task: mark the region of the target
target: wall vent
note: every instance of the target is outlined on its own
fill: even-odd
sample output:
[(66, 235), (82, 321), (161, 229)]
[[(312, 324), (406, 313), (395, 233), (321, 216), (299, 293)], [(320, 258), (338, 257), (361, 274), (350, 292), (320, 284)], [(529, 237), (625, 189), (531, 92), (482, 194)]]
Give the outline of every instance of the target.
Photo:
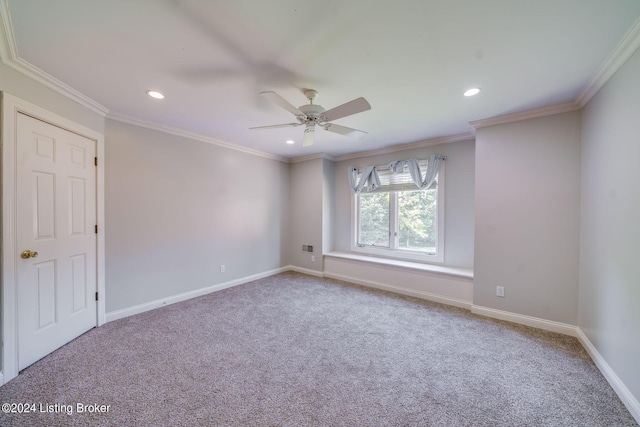
[(302, 245), (302, 251), (305, 252), (313, 252), (313, 246), (311, 245)]

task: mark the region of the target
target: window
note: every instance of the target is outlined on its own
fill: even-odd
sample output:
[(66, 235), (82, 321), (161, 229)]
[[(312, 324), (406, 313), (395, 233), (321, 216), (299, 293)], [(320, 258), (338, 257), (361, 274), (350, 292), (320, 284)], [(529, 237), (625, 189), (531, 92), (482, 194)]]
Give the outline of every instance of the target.
[[(417, 189), (406, 167), (402, 173), (393, 173), (385, 166), (376, 167), (380, 180), (380, 187), (370, 192), (355, 193), (353, 201), (353, 225), (352, 250), (365, 253), (395, 258), (428, 262), (443, 262), (444, 174), (444, 163), (433, 183), (428, 189)], [(426, 161), (419, 161), (420, 169), (424, 171), (427, 165)]]

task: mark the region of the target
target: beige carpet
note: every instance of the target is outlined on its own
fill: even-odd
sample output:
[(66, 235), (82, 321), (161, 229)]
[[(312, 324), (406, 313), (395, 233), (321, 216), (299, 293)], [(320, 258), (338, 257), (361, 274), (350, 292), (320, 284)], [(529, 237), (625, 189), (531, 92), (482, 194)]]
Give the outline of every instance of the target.
[[(22, 372), (19, 377), (0, 388), (0, 402), (35, 403), (36, 414), (0, 414), (0, 425), (9, 426), (399, 426), (631, 426), (637, 425), (575, 338), (483, 318), (458, 309), (334, 281), (286, 273), (114, 322), (90, 331)], [(105, 405), (106, 413), (87, 412), (98, 407), (84, 405)]]

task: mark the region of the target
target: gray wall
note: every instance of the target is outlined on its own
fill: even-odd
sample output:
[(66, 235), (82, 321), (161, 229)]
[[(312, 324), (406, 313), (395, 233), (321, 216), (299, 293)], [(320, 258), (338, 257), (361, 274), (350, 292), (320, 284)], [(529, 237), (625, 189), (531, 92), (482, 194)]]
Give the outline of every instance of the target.
[(337, 162), (335, 166), (334, 227), (333, 231), (334, 249), (341, 252), (350, 252), (351, 220), (351, 201), (354, 196), (347, 179), (347, 170), (349, 166), (382, 165), (392, 161), (413, 158), (423, 159), (432, 154), (439, 154), (447, 156), (445, 168), (445, 260), (444, 264), (451, 267), (473, 268), (474, 204), (474, 140), (469, 140), (416, 149), (400, 151), (382, 155), (361, 157)]
[(334, 213), (335, 176), (335, 162), (326, 159), (323, 159), (323, 213), (323, 246), (322, 244), (323, 254), (333, 250), (333, 235)]
[[(476, 158), (474, 304), (497, 309), (575, 325), (578, 317), (579, 198), (580, 194), (580, 112), (562, 114), (479, 129), (476, 135)], [(496, 298), (496, 286), (505, 286), (505, 298)]]
[[(289, 197), (291, 202), (289, 206), (288, 237), (287, 243), (289, 264), (299, 267), (321, 271), (322, 267), (323, 223), (323, 193), (324, 189), (323, 166), (325, 159), (319, 158), (290, 164), (290, 192)], [(313, 254), (302, 251), (302, 245), (313, 245)], [(311, 255), (315, 256), (315, 263), (311, 259)]]
[(640, 401), (640, 264), (638, 260), (640, 236), (640, 166), (640, 132), (638, 126), (640, 115), (640, 51), (637, 51), (628, 61), (584, 108), (582, 120), (583, 148), (582, 152), (581, 251), (580, 263), (579, 326), (599, 352), (633, 394)]
[[(279, 268), (283, 263), (285, 249), (282, 245), (281, 234), (287, 217), (289, 165), (284, 163), (115, 121), (108, 120), (106, 128), (106, 251), (107, 313), (151, 301)], [(227, 268), (225, 273), (219, 272), (222, 264)]]

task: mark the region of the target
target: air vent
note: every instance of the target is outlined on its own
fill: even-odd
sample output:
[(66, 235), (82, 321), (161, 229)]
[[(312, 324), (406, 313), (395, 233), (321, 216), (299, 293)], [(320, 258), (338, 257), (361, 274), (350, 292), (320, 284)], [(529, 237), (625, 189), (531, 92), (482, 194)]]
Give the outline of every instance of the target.
[(311, 245), (302, 245), (302, 251), (304, 252), (308, 252), (312, 253), (313, 251), (313, 246)]

